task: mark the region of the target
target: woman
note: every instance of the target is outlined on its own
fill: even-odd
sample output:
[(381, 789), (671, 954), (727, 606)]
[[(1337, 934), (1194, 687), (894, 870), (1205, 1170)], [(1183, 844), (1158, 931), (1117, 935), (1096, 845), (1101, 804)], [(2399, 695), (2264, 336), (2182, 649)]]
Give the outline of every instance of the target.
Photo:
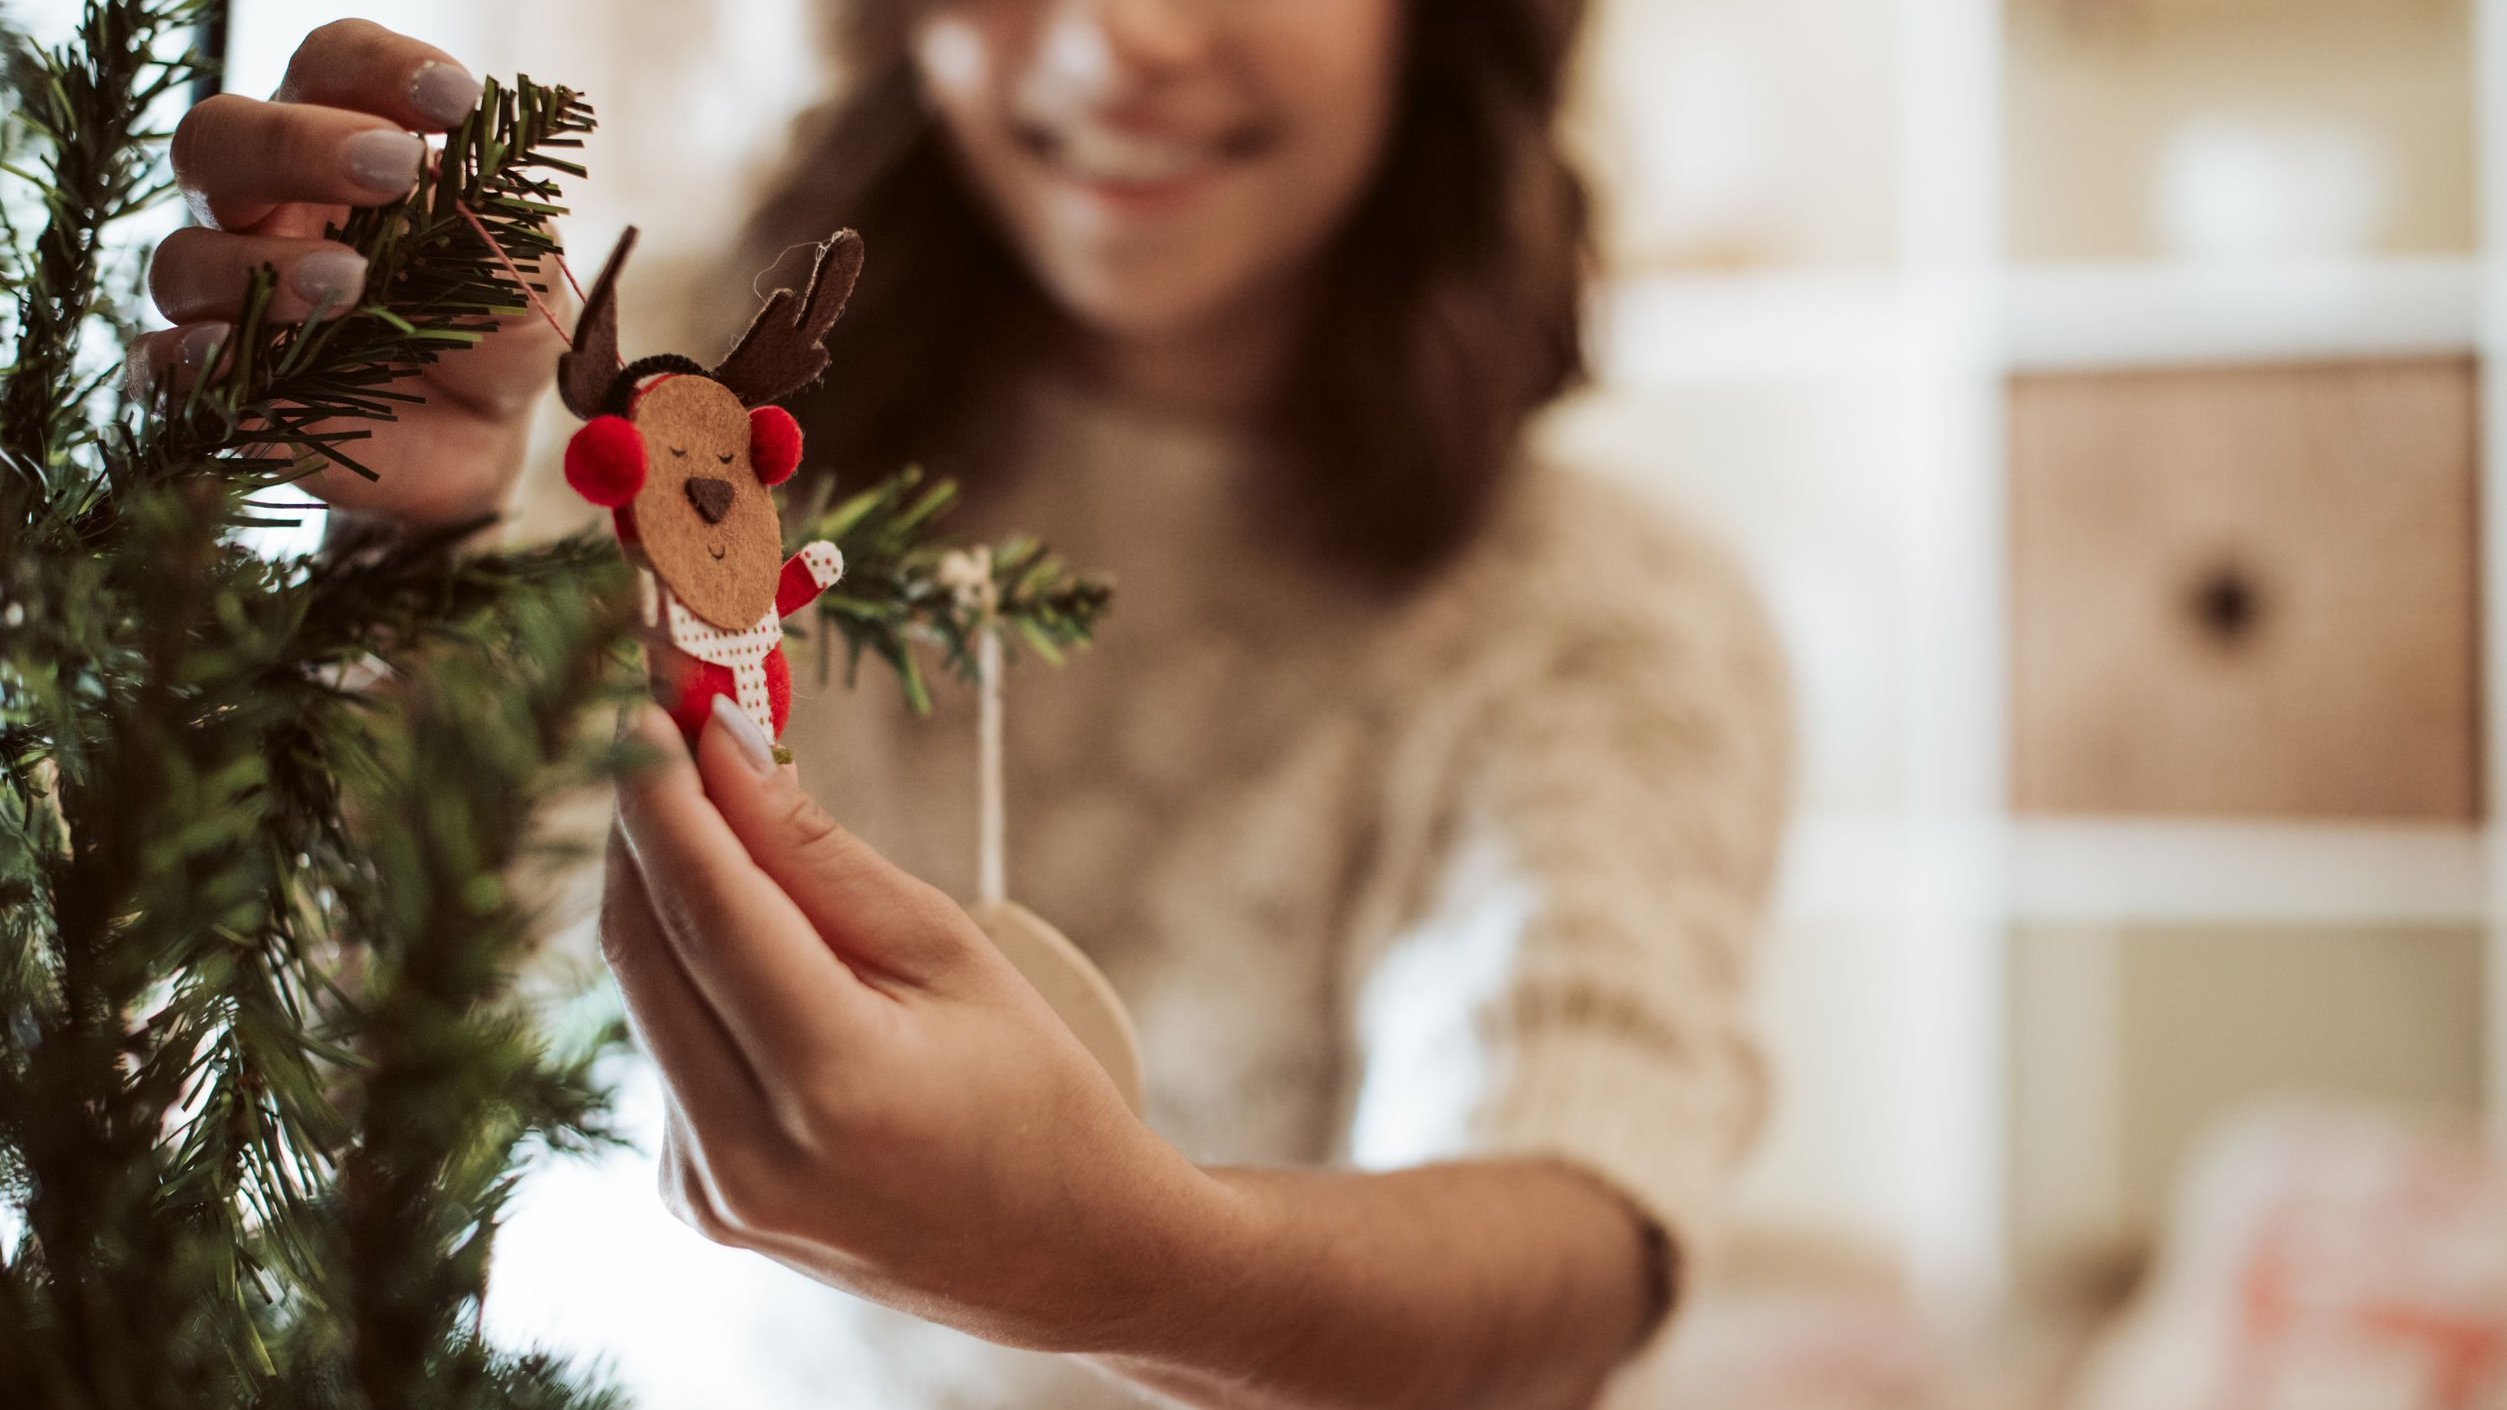
[[(1550, 132), (1581, 3), (1404, 4), (1397, 0), (935, 0), (836, 7), (847, 71), (755, 230), (765, 255), (847, 222), (864, 230), (872, 271), (835, 340), (838, 373), (800, 407), (816, 454), (851, 480), (919, 459), (969, 483), (974, 526), (1034, 529), (1123, 584), (1103, 649), (1061, 673), (1022, 673), (1012, 709), (1017, 892), (1098, 956), (1140, 1021), (1153, 1093), (1144, 1125), (948, 898), (971, 878), (970, 733), (953, 717), (914, 726), (865, 696), (803, 699), (786, 740), (810, 769), (809, 792), (732, 709), (686, 750), (656, 711), (637, 726), (668, 762), (624, 786), (608, 864), (603, 941), (672, 1098), (664, 1193), (698, 1229), (979, 1341), (903, 1337), (901, 1317), (864, 1309), (868, 1339), (910, 1357), (930, 1403), (1054, 1407), (1124, 1403), (1123, 1382), (1203, 1406), (1583, 1406), (1667, 1314), (1761, 1099), (1740, 993), (1781, 809), (1786, 742), (1779, 663), (1744, 586), (1719, 552), (1592, 484), (1526, 466), (1524, 423), (1577, 373), (1584, 202)], [(276, 103), (217, 98), (183, 122), (175, 158), (208, 228), (169, 238), (153, 275), (171, 329), (135, 349), (141, 369), (175, 376), (214, 345), (250, 267), (277, 264), (298, 317), (359, 284), (354, 256), (318, 240), (324, 218), (405, 190), (421, 157), (412, 131), (442, 130), (477, 93), (457, 61), (373, 25), (341, 23), (308, 38)], [(423, 378), (427, 404), (372, 448), (381, 483), (329, 485), (337, 504), (423, 522), (500, 503), (556, 349), (521, 322)]]

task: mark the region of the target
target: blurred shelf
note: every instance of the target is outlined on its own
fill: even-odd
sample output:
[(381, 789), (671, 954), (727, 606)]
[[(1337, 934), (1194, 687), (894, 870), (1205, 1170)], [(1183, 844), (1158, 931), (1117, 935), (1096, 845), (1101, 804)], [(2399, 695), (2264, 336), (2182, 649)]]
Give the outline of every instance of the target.
[(2277, 923), (2392, 925), (2481, 925), (2486, 918), (2485, 837), (2480, 829), (2462, 826), (2030, 818), (2013, 822), (2008, 853), (2011, 913), (2017, 921), (2088, 923)]
[[(1797, 819), (1789, 832), (1773, 908), (1778, 921), (1800, 924), (1872, 924), (1903, 917), (1920, 861), (1999, 875), (2002, 913), (2012, 922), (2091, 925), (2186, 924), (2404, 926), (2481, 926), (2488, 921), (2486, 872), (2492, 839), (2478, 827), (2408, 824), (2328, 824), (2158, 819), (2019, 818), (1978, 837), (1938, 831), (1925, 842), (1902, 817), (1812, 811)], [(2496, 842), (2507, 868), (2507, 833)]]
[(1898, 365), (1904, 345), (1906, 298), (1898, 278), (1887, 270), (1714, 273), (1655, 273), (1606, 280), (1596, 298), (1593, 353), (1599, 380), (1616, 388), (1868, 376)]
[(2155, 264), (2046, 265), (2016, 268), (2005, 281), (2005, 336), (2009, 361), (2016, 371), (2058, 371), (2467, 354), (2479, 346), (2481, 270), (2474, 259), (2393, 259), (2277, 268), (2226, 268)]
[(1796, 816), (1788, 830), (1773, 899), (1773, 916), (1779, 923), (1899, 927), (1937, 918), (1944, 905), (1972, 919), (1997, 917), (2007, 824), (1990, 814), (1920, 821), (1909, 815), (1884, 811), (1812, 807)]
[(1908, 853), (1903, 826), (1889, 815), (1853, 815), (1812, 810), (1796, 817), (1788, 830), (1772, 906), (1778, 920), (1813, 923), (1863, 920), (1885, 914), (1902, 904)]
[[(2465, 355), (2480, 346), (2481, 265), (2469, 258), (2395, 258), (2262, 268), (2143, 263), (2016, 266), (2000, 279), (2000, 332), (2008, 365), (2015, 371), (2074, 371)], [(1899, 271), (1879, 270), (1635, 274), (1606, 282), (1596, 299), (1594, 355), (1599, 379), (1616, 388), (1872, 377), (1903, 369), (1928, 307)]]

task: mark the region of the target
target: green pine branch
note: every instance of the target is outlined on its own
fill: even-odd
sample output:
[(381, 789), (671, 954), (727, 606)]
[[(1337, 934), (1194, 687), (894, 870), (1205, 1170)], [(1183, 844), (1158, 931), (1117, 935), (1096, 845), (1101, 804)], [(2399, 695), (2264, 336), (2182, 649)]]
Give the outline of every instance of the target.
[(434, 654), (424, 675), (370, 722), (365, 756), (348, 782), (357, 813), (390, 822), (363, 832), (365, 887), (344, 900), (368, 961), (350, 1040), (361, 1058), (348, 1102), (356, 1123), (338, 1184), (340, 1296), (348, 1325), (346, 1373), (370, 1404), (468, 1403), (494, 1386), (490, 1354), (463, 1332), (485, 1294), (488, 1252), (522, 1143), (535, 1139), (571, 1146), (605, 1139), (604, 1106), (589, 1085), (588, 1056), (557, 1066), (513, 981), (539, 921), (505, 880), (532, 849), (531, 809), (553, 783), (596, 780), (617, 761), (605, 751), (586, 756), (574, 731), (590, 705), (620, 701), (627, 689), (610, 663), (632, 625), (623, 599), (546, 594), (510, 605), (493, 636)]
[(104, 291), (104, 254), (110, 228), (162, 192), (162, 178), (143, 126), (160, 101), (191, 80), (199, 66), (195, 55), (166, 59), (163, 51), (200, 15), (203, 0), (99, 0), (86, 6), (75, 40), (38, 58), (13, 43), (4, 68), (11, 88), (11, 147), (27, 132), (42, 139), (35, 165), (10, 172), (40, 190), (46, 218), (22, 267), (14, 270), (14, 353), (0, 397), (0, 557), (8, 556), (26, 498), (45, 496), (66, 452), (94, 435), (84, 416), (94, 368), (81, 369), (82, 342)]
[[(892, 667), (913, 710), (927, 714), (933, 699), (916, 647), (936, 643), (946, 667), (966, 680), (976, 676), (977, 644), (987, 630), (998, 631), (1013, 648), (1021, 645), (1057, 665), (1068, 650), (1088, 644), (1111, 601), (1112, 585), (1101, 577), (1073, 571), (1045, 545), (1020, 537), (993, 547), (990, 554), (995, 603), (992, 621), (942, 579), (941, 567), (951, 549), (933, 541), (938, 524), (957, 504), (959, 493), (952, 481), (923, 486), (921, 472), (909, 469), (872, 488), (800, 521), (798, 538), (833, 540), (845, 555), (845, 573), (838, 585), (819, 599), (819, 620), (845, 642), (848, 684), (856, 678), (862, 657), (873, 656)], [(831, 664), (822, 651), (822, 675)]]
[[(522, 964), (533, 919), (493, 889), (529, 852), (538, 804), (607, 755), (574, 731), (586, 706), (620, 680), (619, 570), (578, 543), (513, 555), (457, 556), (449, 538), (344, 543), (314, 559), (266, 562), (232, 538), (255, 488), (296, 474), (399, 403), (407, 374), (525, 302), (470, 220), (530, 260), (565, 147), (590, 118), (569, 93), (530, 86), (494, 93), (417, 199), (355, 218), (342, 233), (373, 259), (368, 299), (345, 316), (304, 330), (268, 326), (268, 272), (252, 290), (226, 365), (181, 403), (159, 402), (122, 425), (98, 415), (106, 372), (81, 361), (81, 346), (117, 340), (111, 223), (164, 184), (139, 114), (191, 74), (168, 54), (191, 7), (94, 2), (77, 45), (43, 57), (4, 131), (14, 173), (49, 213), (31, 249), (9, 219), (11, 380), (0, 400), (0, 687), (0, 1191), (25, 1233), (0, 1255), (0, 1384), (15, 1403), (133, 1406), (375, 1403), (475, 1405), (598, 1403), (547, 1362), (490, 1354), (472, 1331), (487, 1245), (524, 1142), (577, 1148), (604, 1128), (588, 1054), (553, 1054), (507, 982)], [(346, 1197), (360, 1168), (389, 1169), (383, 1203), (409, 1218), (387, 1236)], [(413, 790), (475, 822), (468, 830), (405, 829)]]

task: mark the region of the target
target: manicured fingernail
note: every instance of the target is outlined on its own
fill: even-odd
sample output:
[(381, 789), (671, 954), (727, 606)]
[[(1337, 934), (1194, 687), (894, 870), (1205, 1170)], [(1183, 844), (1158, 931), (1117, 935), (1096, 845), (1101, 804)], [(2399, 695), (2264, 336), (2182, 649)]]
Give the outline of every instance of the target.
[(223, 322), (199, 325), (186, 331), (178, 342), (178, 362), (183, 371), (197, 372), (207, 367), (233, 333), (231, 325)]
[(415, 71), (409, 89), (412, 106), (418, 114), (447, 129), (459, 124), (478, 104), (483, 92), (481, 81), (458, 65), (430, 60)]
[(728, 696), (716, 695), (711, 706), (713, 717), (728, 733), (744, 760), (760, 778), (771, 778), (777, 769), (774, 746), (763, 730)]
[(335, 312), (362, 297), (368, 272), (368, 259), (352, 250), (316, 250), (299, 258), (290, 272), (288, 285), (296, 295), (318, 309)]
[(374, 129), (351, 136), (345, 144), (349, 174), (355, 182), (380, 194), (397, 196), (406, 192), (415, 184), (425, 151), (425, 141), (415, 134), (394, 129)]

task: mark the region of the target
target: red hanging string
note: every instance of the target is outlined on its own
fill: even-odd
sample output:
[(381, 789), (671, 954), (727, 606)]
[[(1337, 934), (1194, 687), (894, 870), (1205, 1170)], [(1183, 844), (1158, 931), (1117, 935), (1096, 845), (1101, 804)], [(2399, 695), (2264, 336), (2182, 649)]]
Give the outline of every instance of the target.
[[(571, 335), (485, 224), (464, 202), (456, 201), (453, 206), (524, 293), (530, 306), (544, 318), (571, 350), (575, 346)], [(550, 256), (580, 302), (587, 298), (560, 252), (552, 251)]]
[(556, 261), (557, 267), (580, 304), (588, 302), (588, 296), (571, 271), (563, 256), (562, 251), (552, 252), (552, 258)]

